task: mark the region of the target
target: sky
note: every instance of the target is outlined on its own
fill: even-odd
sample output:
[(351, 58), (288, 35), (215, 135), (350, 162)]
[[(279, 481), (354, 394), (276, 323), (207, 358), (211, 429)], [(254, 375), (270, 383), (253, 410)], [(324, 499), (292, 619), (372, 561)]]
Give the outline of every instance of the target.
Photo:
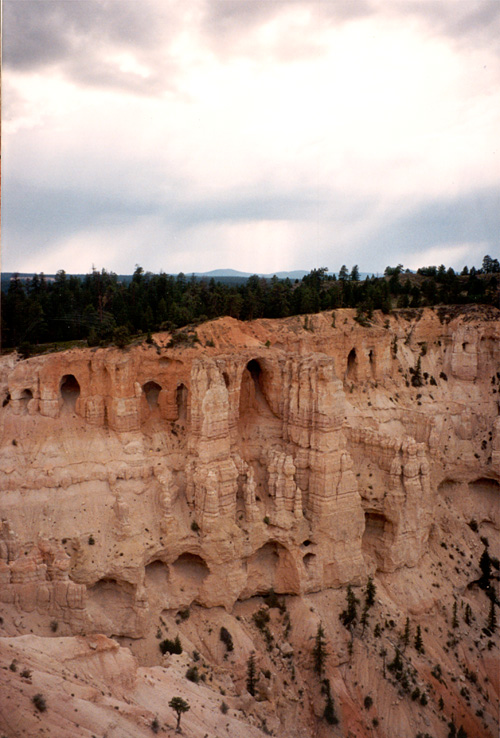
[(444, 263), (447, 267), (480, 266), (484, 255), (500, 257), (500, 1), (490, 0), (3, 0), (2, 151), (2, 267), (3, 271), (85, 273), (93, 268), (131, 274), (137, 264), (152, 272), (187, 273), (227, 268), (253, 273), (359, 265), (361, 271), (382, 273), (386, 266), (401, 263), (409, 269)]

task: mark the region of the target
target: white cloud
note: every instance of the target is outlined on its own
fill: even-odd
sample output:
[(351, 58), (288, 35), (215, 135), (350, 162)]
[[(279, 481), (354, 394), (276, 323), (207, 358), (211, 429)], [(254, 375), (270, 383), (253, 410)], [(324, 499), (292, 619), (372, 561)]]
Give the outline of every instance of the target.
[[(158, 33), (140, 25), (133, 43), (113, 23), (112, 6), (107, 6), (96, 47), (86, 82), (61, 60), (40, 72), (31, 65), (4, 73), (6, 106), (9, 110), (4, 129), (4, 189), (15, 178), (43, 191), (77, 193), (88, 206), (100, 198), (122, 204), (115, 212), (69, 237), (53, 231), (38, 263), (67, 258), (68, 250), (88, 243), (111, 260), (106, 266), (143, 261), (146, 268), (157, 268), (157, 248), (166, 235), (182, 246), (185, 256), (176, 249), (162, 268), (173, 271), (228, 266), (253, 271), (245, 263), (247, 248), (263, 272), (292, 267), (310, 267), (332, 247), (362, 266), (363, 255), (354, 249), (365, 248), (371, 234), (424, 208), (426, 203), (462, 197), (471, 191), (500, 186), (497, 143), (500, 126), (499, 73), (489, 46), (457, 45), (431, 27), (425, 15), (395, 14), (380, 3), (376, 12), (354, 17), (347, 13), (328, 16), (306, 3), (282, 3), (250, 10), (233, 3), (210, 7), (199, 1), (186, 10), (170, 4), (164, 17), (160, 6), (147, 2), (148, 18), (158, 18)], [(23, 244), (17, 242), (7, 214), (4, 230), (5, 262), (11, 268), (36, 268), (22, 261)], [(284, 203), (272, 219), (244, 203), (255, 200)], [(100, 87), (95, 73), (101, 58), (109, 75)], [(302, 199), (310, 203), (308, 219), (292, 205)], [(199, 204), (201, 213), (190, 222), (187, 213)], [(60, 44), (61, 50), (82, 45), (71, 36), (71, 43)], [(234, 193), (246, 193), (239, 206)], [(167, 18), (176, 30), (167, 34)], [(236, 251), (238, 263), (226, 261)]]
[(408, 255), (405, 265), (408, 268), (415, 270), (420, 267), (425, 266), (438, 266), (442, 264), (460, 271), (466, 265), (480, 265), (483, 257), (487, 251), (488, 245), (483, 242), (478, 243), (440, 244), (424, 250), (417, 255)]

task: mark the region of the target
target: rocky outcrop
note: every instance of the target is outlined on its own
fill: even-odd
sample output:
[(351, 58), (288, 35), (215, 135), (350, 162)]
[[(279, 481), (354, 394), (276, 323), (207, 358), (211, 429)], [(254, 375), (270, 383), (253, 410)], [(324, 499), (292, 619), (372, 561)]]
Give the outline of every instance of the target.
[(498, 314), (489, 308), (485, 314), (473, 309), (445, 319), (432, 310), (375, 317), (370, 328), (357, 325), (352, 311), (336, 311), (334, 326), (331, 313), (311, 316), (305, 329), (302, 318), (241, 324), (229, 318), (199, 326), (199, 345), (166, 349), (167, 336), (156, 336), (156, 346), (77, 350), (14, 362), (10, 356), (2, 360), (0, 473), (2, 533), (0, 537), (2, 601), (19, 610), (58, 614), (74, 634), (92, 629), (138, 638), (154, 613), (195, 603), (231, 609), (235, 602), (272, 589), (279, 593), (301, 594), (361, 581), (369, 574), (416, 566), (427, 550), (439, 483), (452, 474), (498, 482), (500, 471), (498, 416), (500, 350)]

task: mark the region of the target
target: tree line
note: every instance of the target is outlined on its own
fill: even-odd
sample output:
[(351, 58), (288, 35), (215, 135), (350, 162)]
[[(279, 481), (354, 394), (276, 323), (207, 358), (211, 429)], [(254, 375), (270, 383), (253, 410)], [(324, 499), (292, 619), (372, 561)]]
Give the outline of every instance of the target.
[(238, 285), (184, 275), (152, 274), (137, 266), (130, 282), (121, 281), (113, 272), (94, 270), (83, 277), (67, 274), (63, 269), (50, 279), (42, 273), (25, 280), (14, 274), (6, 292), (2, 296), (2, 334), (4, 347), (19, 347), (24, 344), (41, 344), (85, 340), (91, 345), (101, 345), (138, 334), (164, 330), (171, 331), (184, 326), (223, 316), (246, 320), (261, 318), (280, 318), (338, 308), (356, 308), (360, 322), (370, 319), (373, 310), (379, 309), (387, 314), (394, 308), (412, 308), (445, 304), (498, 304), (500, 266), (498, 260), (485, 255), (481, 269), (464, 267), (460, 274), (443, 265), (420, 268), (414, 273), (400, 265), (386, 268), (383, 277), (368, 276), (361, 281), (358, 264), (349, 270), (344, 264), (338, 274), (330, 274), (326, 267), (314, 269), (300, 280), (265, 279), (255, 275)]

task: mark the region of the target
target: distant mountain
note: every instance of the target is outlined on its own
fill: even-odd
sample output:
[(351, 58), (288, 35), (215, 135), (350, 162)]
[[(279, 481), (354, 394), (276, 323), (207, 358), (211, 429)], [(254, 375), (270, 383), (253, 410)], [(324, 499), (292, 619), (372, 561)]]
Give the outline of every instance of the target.
[[(243, 272), (231, 269), (218, 269), (203, 273), (195, 272), (185, 272), (186, 277), (193, 275), (199, 279), (221, 279), (225, 284), (235, 283), (242, 284), (251, 276), (255, 274), (260, 277), (270, 280), (274, 275), (280, 279), (300, 280), (309, 272), (305, 270), (287, 271), (266, 274), (253, 272)], [(1, 276), (1, 290), (6, 292), (15, 273), (20, 279), (25, 282), (33, 277), (35, 273), (7, 272), (3, 272)], [(127, 284), (132, 280), (132, 275), (117, 275), (118, 281)], [(56, 275), (52, 274), (44, 274), (46, 281), (54, 281)], [(83, 274), (70, 275), (68, 272), (67, 276), (76, 276), (82, 279), (87, 275)]]
[(266, 274), (257, 272), (243, 272), (231, 269), (218, 269), (207, 272), (201, 273), (194, 272), (195, 276), (212, 278), (223, 277), (250, 278), (249, 277), (255, 274), (260, 277), (269, 279), (275, 276), (280, 279), (284, 279), (288, 278), (292, 280), (300, 279), (310, 272), (303, 270), (274, 272)]

